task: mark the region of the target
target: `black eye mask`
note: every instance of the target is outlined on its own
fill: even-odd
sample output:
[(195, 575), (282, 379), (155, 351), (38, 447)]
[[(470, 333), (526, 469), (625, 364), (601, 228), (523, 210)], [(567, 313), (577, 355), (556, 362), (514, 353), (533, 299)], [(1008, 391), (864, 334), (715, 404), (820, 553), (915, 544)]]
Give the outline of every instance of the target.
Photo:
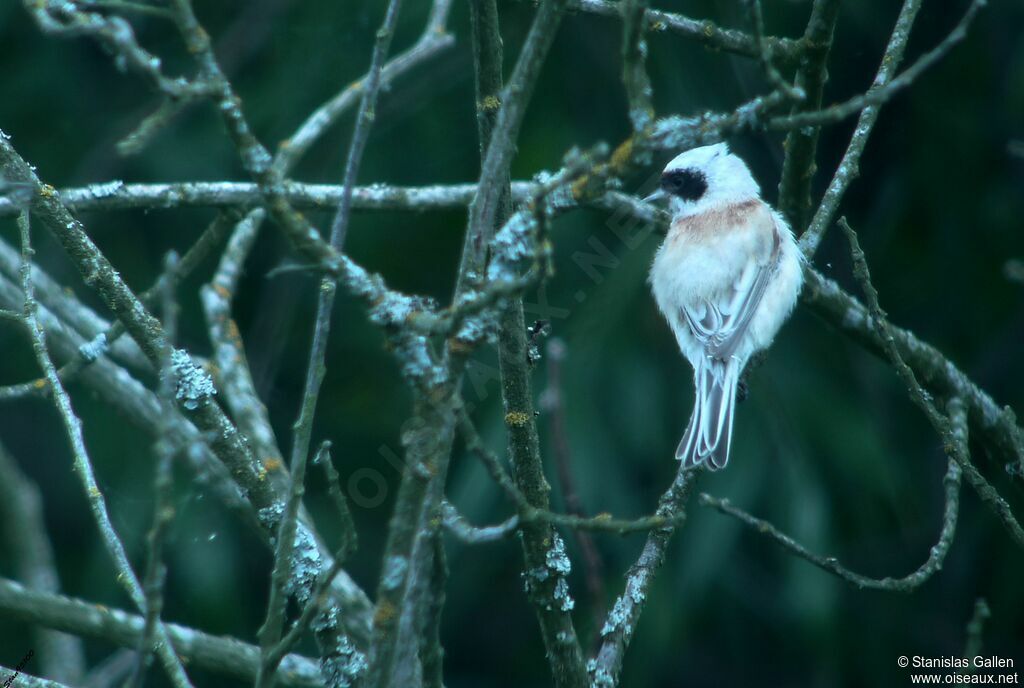
[(708, 187), (706, 178), (701, 171), (690, 168), (667, 171), (662, 175), (660, 187), (666, 192), (687, 201), (697, 201), (706, 193)]

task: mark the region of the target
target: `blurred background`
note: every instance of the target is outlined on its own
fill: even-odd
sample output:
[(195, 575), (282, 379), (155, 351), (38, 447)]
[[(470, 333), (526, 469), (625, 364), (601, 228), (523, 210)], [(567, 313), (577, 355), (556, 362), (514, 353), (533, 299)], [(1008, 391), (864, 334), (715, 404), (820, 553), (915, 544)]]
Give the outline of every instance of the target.
[[(841, 211), (859, 232), (884, 307), (896, 323), (938, 347), (997, 400), (1024, 413), (1024, 284), (1009, 277), (1007, 261), (1024, 258), (1024, 6), (1008, 0), (994, 0), (951, 54), (886, 106)], [(1024, 662), (1024, 556), (971, 491), (964, 490), (957, 537), (942, 571), (913, 594), (863, 592), (789, 555), (729, 518), (697, 506), (673, 544), (626, 658), (623, 686), (908, 685), (908, 672), (895, 666), (899, 655), (960, 656), (975, 600), (984, 596), (992, 608), (982, 652)], [(808, 547), (870, 576), (903, 576), (924, 562), (940, 528), (945, 460), (940, 443), (889, 367), (800, 308), (750, 382), (750, 396), (740, 405), (730, 469), (703, 479), (699, 487), (773, 522)], [(659, 236), (627, 248), (602, 213), (582, 209), (554, 222), (556, 274), (541, 294), (528, 295), (527, 318), (547, 318), (568, 351), (560, 370), (571, 467), (584, 509), (627, 517), (648, 514), (678, 468), (671, 456), (691, 410), (691, 374), (648, 291), (646, 276)], [(45, 182), (61, 187), (109, 181), (247, 180), (212, 106), (192, 106), (135, 157), (120, 158), (113, 146), (160, 102), (136, 76), (120, 74), (94, 42), (43, 36), (18, 2), (0, 3), (0, 126)], [(209, 0), (196, 5), (259, 137), (270, 147), (288, 136), (316, 106), (366, 71), (382, 1)], [(340, 296), (314, 441), (330, 438), (362, 539), (348, 570), (368, 591), (374, 588), (398, 475), (393, 459), (409, 400), (393, 360), (359, 304)], [(474, 181), (479, 173), (467, 4), (456, 0), (449, 23), (457, 44), (383, 93), (359, 181), (411, 185)], [(443, 631), (446, 683), (453, 688), (551, 685), (535, 620), (522, 592), (520, 550), (515, 538), (474, 548), (449, 540), (450, 587)], [(253, 642), (265, 612), (271, 555), (254, 536), (178, 469), (164, 619)], [(621, 24), (615, 19), (573, 13), (564, 20), (525, 120), (513, 169), (515, 180), (558, 167), (567, 148), (622, 140), (630, 131), (620, 74)], [(49, 402), (31, 400), (1, 405), (0, 439), (41, 488), (64, 593), (129, 610), (89, 514), (57, 414)], [(267, 279), (289, 250), (269, 222), (246, 269), (235, 311), (256, 381), (286, 452), (304, 377), (316, 282), (298, 272)], [(465, 223), (464, 211), (423, 213), (357, 212), (345, 249), (397, 289), (450, 299)], [(89, 387), (69, 387), (116, 526), (139, 567), (151, 514), (153, 455), (150, 436), (98, 401)], [(755, 61), (705, 50), (669, 33), (651, 35), (649, 64), (659, 115), (729, 109), (768, 88)], [(150, 286), (168, 249), (185, 251), (214, 215), (212, 210), (90, 212), (81, 216), (89, 233), (136, 291)], [(843, 100), (869, 86), (898, 10), (896, 1), (843, 2), (825, 101)], [(605, 594), (595, 601), (587, 591), (578, 540), (567, 533), (578, 630), (588, 645), (599, 630), (593, 610), (610, 608), (643, 537), (597, 536)], [(510, 506), (477, 463), (457, 445), (447, 494), (473, 522), (490, 524), (511, 514)], [(464, 392), (494, 449), (504, 450), (496, 356), (484, 350), (475, 357)], [(338, 183), (352, 125), (351, 114), (318, 143), (293, 174), (302, 181)], [(774, 203), (781, 166), (780, 134), (731, 139)], [(967, 3), (927, 1), (910, 40), (908, 63), (947, 35)], [(197, 355), (211, 352), (196, 292), (215, 267), (212, 260), (182, 287), (181, 342)], [(23, 335), (5, 325), (0, 328), (0, 385), (38, 376)], [(36, 237), (40, 264), (84, 301), (105, 312), (54, 242), (40, 231)], [(168, 24), (147, 18), (134, 22), (141, 40), (173, 71), (188, 65), (177, 37)], [(739, 1), (662, 0), (656, 7), (747, 29)], [(499, 2), (509, 71), (534, 12), (529, 2)], [(852, 119), (823, 131), (814, 193), (819, 195), (850, 138)], [(766, 2), (766, 29), (775, 35), (801, 36), (810, 2)], [(856, 294), (844, 239), (830, 230), (814, 264)], [(31, 647), (27, 627), (0, 618), (0, 664), (14, 667)], [(422, 31), (428, 3), (406, 3), (391, 54), (410, 46)], [(313, 472), (307, 500), (328, 540), (338, 537), (320, 473)], [(1021, 511), (1020, 488), (1007, 485), (1005, 467), (977, 450), (974, 459)], [(550, 413), (539, 418), (555, 505), (565, 508), (554, 463)], [(609, 266), (582, 269), (597, 241), (616, 256)], [(550, 388), (546, 358), (534, 370), (535, 396)], [(87, 641), (91, 664), (115, 650), (109, 643)], [(200, 685), (236, 685), (228, 679), (194, 670)], [(16, 242), (13, 218), (1, 218), (0, 240)], [(625, 186), (636, 193), (663, 159)], [(11, 564), (0, 554), (0, 575), (12, 576)], [(312, 214), (325, 227), (333, 213)]]

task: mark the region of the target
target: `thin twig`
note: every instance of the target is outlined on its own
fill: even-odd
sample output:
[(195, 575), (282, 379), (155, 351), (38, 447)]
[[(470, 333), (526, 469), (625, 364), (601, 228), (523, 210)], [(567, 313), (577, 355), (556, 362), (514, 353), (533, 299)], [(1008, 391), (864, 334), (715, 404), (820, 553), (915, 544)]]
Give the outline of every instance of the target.
[(513, 503), (516, 508), (521, 523), (541, 523), (564, 527), (569, 529), (608, 533), (620, 535), (676, 526), (686, 518), (682, 515), (670, 519), (659, 513), (636, 519), (626, 519), (616, 518), (606, 513), (590, 518), (554, 512), (534, 505), (504, 468), (500, 459), (486, 447), (475, 426), (460, 400), (457, 412), (458, 426), (468, 451), (481, 460), (490, 475)]
[(955, 397), (948, 403), (948, 409), (950, 421), (952, 446), (968, 480), (981, 500), (992, 512), (1002, 524), (1012, 540), (1024, 548), (1024, 529), (1014, 514), (1008, 502), (971, 462), (968, 447), (968, 427), (966, 410), (961, 399)]
[[(110, 263), (85, 233), (82, 226), (57, 199), (53, 188), (40, 183), (35, 173), (10, 145), (8, 137), (0, 135), (0, 165), (10, 176), (33, 184), (39, 190), (33, 201), (33, 211), (62, 244), (88, 284), (95, 287), (106, 304), (125, 325), (128, 332), (155, 366), (159, 366), (165, 339), (160, 324), (139, 301)], [(195, 425), (209, 445), (212, 452), (229, 470), (255, 511), (268, 514), (261, 522), (263, 535), (268, 541), (277, 522), (271, 515), (283, 509), (284, 495), (280, 481), (266, 479), (266, 469), (256, 459), (237, 428), (213, 399), (215, 388), (207, 375), (182, 350), (178, 395), (180, 412)], [(352, 612), (338, 617), (346, 631), (364, 639), (368, 633), (370, 604), (364, 592), (346, 575), (338, 575), (337, 600)], [(386, 299), (392, 295), (379, 280), (346, 258), (340, 257), (347, 276), (346, 285), (354, 289), (363, 300), (385, 307), (393, 304)], [(310, 556), (327, 568), (331, 553), (321, 547), (307, 527), (303, 526), (299, 533)], [(383, 323), (388, 321), (383, 315), (377, 320)]]
[(981, 654), (983, 643), (983, 634), (985, 622), (991, 617), (991, 611), (985, 599), (983, 598), (978, 598), (975, 603), (972, 616), (966, 627), (966, 639), (962, 656), (969, 660)]
[[(753, 29), (753, 37), (758, 47), (758, 59), (768, 81), (776, 90), (786, 93), (791, 100), (802, 103), (806, 98), (806, 91), (801, 87), (787, 82), (773, 63), (772, 57), (767, 38), (765, 34), (763, 14), (760, 0), (746, 0), (747, 7)], [(815, 59), (807, 54), (806, 47), (808, 43), (806, 38), (802, 41), (805, 48), (804, 60)]]
[(43, 32), (60, 36), (86, 36), (95, 40), (114, 55), (117, 64), (138, 73), (160, 91), (176, 98), (186, 98), (206, 95), (211, 92), (211, 84), (205, 79), (199, 78), (189, 81), (184, 78), (171, 78), (163, 73), (161, 60), (140, 46), (129, 23), (121, 17), (85, 11), (71, 2), (54, 3), (24, 0), (25, 7)]
[(623, 32), (622, 55), (623, 64), (622, 79), (625, 87), (629, 109), (629, 115), (634, 131), (641, 131), (648, 126), (654, 117), (651, 82), (646, 70), (647, 43), (645, 37), (646, 24), (643, 19), (648, 7), (648, 0), (625, 0), (621, 3), (623, 20)]
[[(858, 173), (859, 161), (879, 115), (880, 106), (870, 106), (861, 111), (850, 142), (817, 209), (800, 239), (801, 248), (807, 258), (812, 258), (824, 233), (830, 225), (840, 202), (849, 184)], [(873, 83), (874, 88), (884, 87), (896, 73), (903, 58), (912, 28), (921, 4), (921, 0), (904, 0), (894, 28), (886, 47)]]
[[(986, 445), (1016, 462), (1024, 460), (1024, 436), (1010, 407), (1002, 407), (937, 348), (917, 337), (913, 333), (890, 324), (888, 329), (904, 361), (911, 367), (922, 382), (936, 395), (962, 399), (969, 411), (974, 438), (982, 438)], [(834, 282), (807, 266), (804, 271), (805, 286), (801, 294), (801, 302), (825, 321), (855, 342), (882, 357), (887, 357), (888, 342), (880, 329), (876, 326), (868, 308)]]
[[(144, 591), (129, 562), (125, 549), (110, 520), (104, 496), (97, 484), (82, 432), (81, 422), (75, 413), (69, 397), (60, 381), (46, 344), (45, 335), (36, 316), (36, 305), (31, 276), (33, 251), (30, 238), (29, 212), (25, 210), (18, 220), (22, 245), (22, 289), (25, 300), (24, 313), (25, 323), (32, 337), (35, 356), (52, 390), (54, 402), (61, 416), (74, 458), (74, 467), (83, 485), (94, 518), (108, 553), (117, 571), (117, 579), (139, 610), (146, 610), (146, 601)], [(180, 660), (171, 649), (165, 627), (157, 620), (155, 636), (159, 643), (156, 650), (171, 681), (178, 688), (191, 686)]]
[[(42, 499), (38, 485), (22, 472), (4, 446), (0, 443), (0, 542), (4, 542), (5, 560), (11, 561), (13, 573), (30, 588), (46, 593), (59, 593), (60, 580), (55, 561), (53, 547), (44, 523)], [(44, 674), (72, 684), (79, 684), (85, 670), (86, 662), (82, 640), (73, 636), (43, 628), (36, 627), (33, 631), (38, 658)]]
[(945, 39), (929, 51), (922, 55), (909, 67), (887, 82), (880, 85), (876, 79), (869, 90), (848, 100), (814, 112), (805, 112), (773, 118), (767, 126), (772, 129), (797, 131), (808, 126), (815, 126), (829, 122), (837, 122), (856, 113), (865, 111), (867, 108), (879, 106), (890, 100), (898, 92), (907, 88), (925, 71), (934, 65), (949, 53), (955, 46), (966, 38), (968, 30), (974, 18), (988, 0), (975, 0), (969, 7), (958, 23)]
[[(401, 0), (390, 0), (381, 27), (378, 31), (349, 149), (343, 175), (343, 193), (331, 227), (330, 248), (338, 253), (342, 250), (350, 217), (352, 193), (365, 147), (374, 119), (374, 110), (381, 84), (381, 74), (397, 20)], [(294, 496), (297, 466), (305, 466), (320, 389), (326, 370), (325, 363), (336, 285), (333, 279), (324, 278), (321, 283), (317, 298), (317, 308), (306, 376), (299, 412), (293, 428), (291, 463)], [(279, 641), (284, 609), (284, 597), (278, 586), (283, 585), (284, 579), (280, 579), (272, 587), (267, 619), (261, 632), (261, 645), (265, 653), (264, 666), (269, 672), (268, 680), (272, 684), (274, 667), (269, 661), (271, 648)], [(349, 682), (358, 680), (366, 667), (362, 653), (341, 653), (339, 648), (349, 649), (343, 639), (331, 639), (324, 649), (325, 661), (329, 655), (342, 670), (336, 673), (337, 679)], [(289, 553), (292, 536), (284, 528), (282, 523), (281, 539), (286, 540)], [(285, 516), (294, 519), (295, 513), (288, 511)], [(261, 687), (269, 684), (259, 681)], [(285, 568), (285, 579), (289, 571)]]
[(170, 437), (175, 401), (175, 381), (173, 369), (173, 345), (176, 339), (178, 310), (173, 279), (178, 262), (177, 254), (170, 252), (166, 258), (161, 285), (163, 327), (168, 339), (160, 381), (160, 393), (165, 415), (155, 446), (156, 464), (154, 472), (154, 501), (152, 525), (146, 540), (147, 549), (143, 587), (145, 594), (145, 626), (134, 671), (127, 684), (133, 688), (141, 688), (155, 648), (157, 624), (163, 609), (163, 590), (166, 579), (166, 567), (162, 560), (163, 544), (167, 529), (173, 518), (173, 483), (172, 462), (176, 450)]
[[(139, 300), (147, 307), (154, 306), (167, 279), (174, 286), (189, 276), (204, 260), (225, 235), (234, 217), (234, 213), (220, 213), (179, 261), (173, 273), (163, 274), (152, 287), (139, 295)], [(58, 375), (62, 382), (74, 380), (81, 372), (107, 353), (116, 355), (121, 337), (126, 331), (123, 322), (119, 320), (109, 323), (95, 318), (98, 322), (90, 323), (89, 333), (95, 331), (90, 342), (79, 348), (74, 357), (58, 369)], [(0, 399), (15, 399), (27, 396), (46, 396), (50, 390), (42, 378), (25, 383), (0, 388)], [(56, 294), (55, 285), (47, 290), (52, 295), (43, 302), (64, 304), (57, 313), (80, 313), (87, 312), (80, 302), (61, 291)], [(120, 348), (122, 355), (141, 367), (148, 367), (148, 362), (132, 340), (122, 340), (132, 346)], [(34, 280), (42, 277), (49, 281), (37, 268), (33, 267)], [(0, 248), (0, 266), (5, 262), (2, 257), (5, 252)], [(90, 319), (78, 317), (81, 322)], [(82, 324), (77, 329), (86, 329)]]
[(445, 528), (461, 542), (468, 545), (476, 545), (503, 540), (515, 532), (519, 524), (519, 515), (514, 515), (502, 522), (492, 526), (474, 526), (451, 504), (445, 500), (442, 505), (442, 510)]
[[(277, 529), (275, 555), (266, 618), (258, 633), (261, 647), (262, 662), (255, 684), (257, 688), (268, 688), (273, 686), (276, 676), (277, 664), (268, 661), (269, 653), (280, 640), (284, 623), (287, 589), (292, 584), (293, 557), (299, 553), (295, 550), (295, 540), (299, 510), (305, 489), (306, 454), (292, 457), (298, 459), (291, 466), (291, 489)], [(319, 461), (329, 449), (329, 443), (323, 443), (317, 453)]]
[[(793, 86), (805, 97), (795, 103), (793, 110), (815, 110), (820, 107), (828, 73), (827, 66), (840, 6), (839, 0), (814, 0), (802, 41), (803, 51)], [(799, 229), (803, 227), (811, 205), (811, 184), (816, 167), (816, 156), (819, 128), (813, 125), (802, 128), (789, 129), (784, 145), (785, 155), (779, 189), (779, 211), (787, 217), (791, 225)], [(755, 28), (761, 18), (759, 0), (751, 0)]]
[(200, 298), (213, 348), (214, 376), (218, 387), (240, 429), (252, 444), (254, 450), (271, 480), (283, 480), (283, 465), (278, 443), (266, 408), (258, 396), (239, 329), (231, 315), (232, 304), (243, 269), (244, 262), (256, 240), (265, 212), (258, 207), (238, 222), (223, 252), (213, 279), (200, 289)]
[[(553, 338), (547, 344), (546, 351), (548, 386), (541, 398), (541, 406), (550, 419), (550, 431), (560, 487), (567, 512), (584, 518), (585, 512), (575, 484), (572, 456), (569, 444), (564, 393), (562, 382), (563, 366), (567, 353), (567, 345), (559, 338)], [(574, 534), (583, 555), (585, 580), (590, 597), (591, 614), (594, 620), (594, 634), (598, 631), (605, 613), (603, 572), (604, 564), (592, 536), (585, 530), (575, 530)]]
[(928, 557), (924, 563), (910, 574), (896, 579), (889, 577), (877, 579), (861, 575), (841, 565), (835, 557), (826, 557), (813, 553), (791, 537), (782, 532), (769, 522), (755, 517), (731, 504), (728, 500), (716, 498), (702, 493), (699, 499), (700, 505), (711, 507), (724, 514), (734, 517), (750, 528), (770, 538), (787, 551), (852, 584), (858, 588), (911, 593), (941, 569), (955, 536), (959, 507), (959, 498), (962, 472), (957, 460), (950, 458), (947, 465), (947, 471), (943, 480), (945, 497), (942, 524), (937, 542), (930, 548)]
[[(709, 20), (694, 19), (680, 14), (648, 9), (643, 14), (649, 32), (669, 32), (700, 44), (712, 50), (717, 50), (755, 58), (759, 57), (759, 47), (755, 38), (738, 30), (722, 28)], [(789, 64), (798, 60), (802, 52), (802, 42), (791, 38), (765, 37), (771, 58)], [(621, 18), (620, 3), (607, 0), (570, 0), (567, 6), (569, 10), (613, 18)]]

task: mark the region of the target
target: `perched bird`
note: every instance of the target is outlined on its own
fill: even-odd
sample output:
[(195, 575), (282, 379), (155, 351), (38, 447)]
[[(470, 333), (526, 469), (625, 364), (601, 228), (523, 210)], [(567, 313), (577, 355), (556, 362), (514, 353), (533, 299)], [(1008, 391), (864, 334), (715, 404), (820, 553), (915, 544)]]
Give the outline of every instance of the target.
[(721, 143), (689, 150), (675, 157), (664, 169), (658, 190), (645, 200), (667, 199), (672, 218), (665, 240), (657, 252), (650, 273), (650, 283), (659, 308), (673, 330), (681, 350), (694, 368), (695, 400), (692, 414), (675, 456), (688, 468), (706, 463), (713, 471), (724, 467), (728, 460), (739, 377), (751, 355), (768, 346), (794, 307), (802, 282), (802, 255), (784, 218), (760, 198), (760, 189), (744, 162)]

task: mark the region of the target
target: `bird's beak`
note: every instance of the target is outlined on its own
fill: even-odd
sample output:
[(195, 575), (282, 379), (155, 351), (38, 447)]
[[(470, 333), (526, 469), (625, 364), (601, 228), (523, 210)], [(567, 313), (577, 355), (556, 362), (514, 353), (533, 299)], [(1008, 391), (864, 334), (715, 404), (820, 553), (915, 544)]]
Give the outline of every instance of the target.
[(647, 203), (653, 203), (661, 201), (667, 199), (668, 196), (665, 191), (659, 188), (651, 194), (647, 196), (642, 200)]

